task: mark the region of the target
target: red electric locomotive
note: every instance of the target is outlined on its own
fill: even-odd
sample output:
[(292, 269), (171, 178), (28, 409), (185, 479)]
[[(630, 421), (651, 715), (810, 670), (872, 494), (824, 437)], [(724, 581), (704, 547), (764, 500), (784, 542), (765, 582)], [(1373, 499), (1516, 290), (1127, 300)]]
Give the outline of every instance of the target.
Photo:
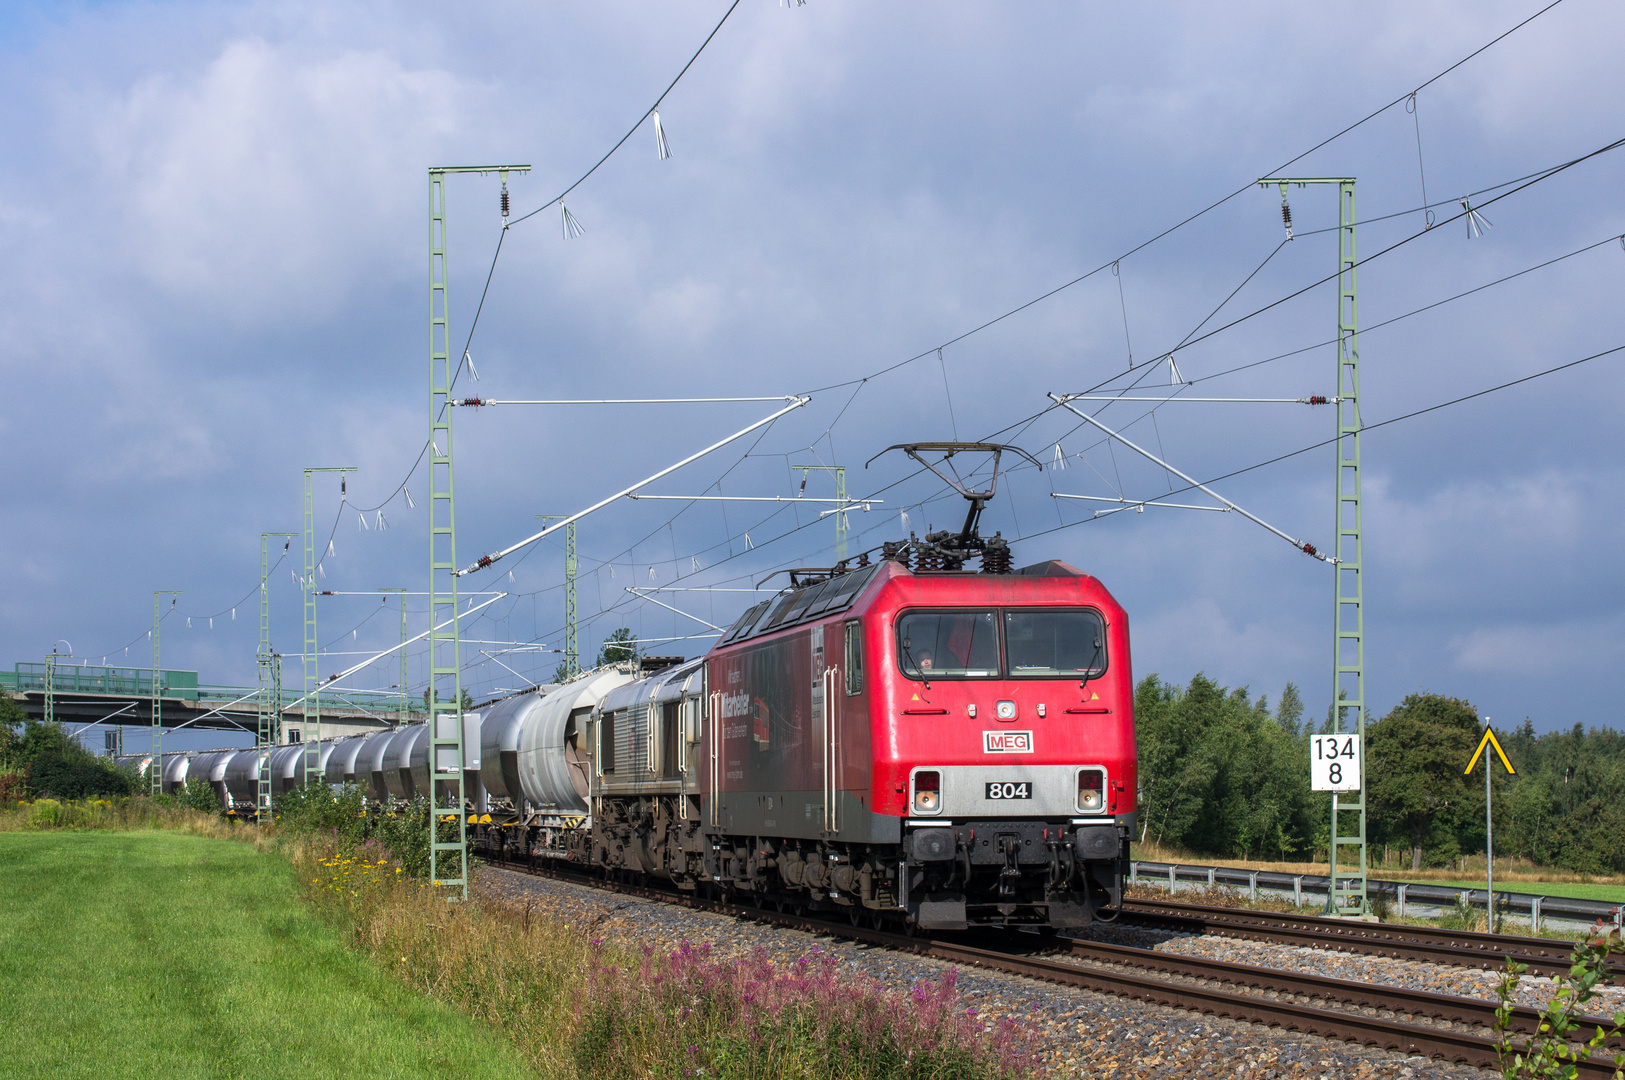
[[(698, 854), (699, 878), (767, 900), (846, 910), (853, 918), (945, 929), (977, 925), (1078, 927), (1119, 902), (1135, 812), (1136, 770), (1129, 636), (1125, 612), (1095, 578), (1055, 560), (1013, 571), (1006, 542), (977, 536), (976, 521), (992, 491), (970, 491), (946, 476), (972, 503), (964, 530), (885, 546), (877, 563), (792, 575), (792, 588), (744, 613), (706, 657), (706, 705), (694, 787), (700, 820), (681, 846)], [(930, 468), (920, 452), (993, 451), (1009, 449), (988, 444), (917, 444), (903, 448)], [(963, 568), (979, 557), (980, 573)]]

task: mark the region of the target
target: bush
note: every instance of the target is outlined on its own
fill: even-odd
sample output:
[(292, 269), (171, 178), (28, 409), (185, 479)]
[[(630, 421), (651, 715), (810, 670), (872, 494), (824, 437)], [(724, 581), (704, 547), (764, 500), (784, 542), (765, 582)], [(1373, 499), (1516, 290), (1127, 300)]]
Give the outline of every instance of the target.
[[(28, 793), (58, 799), (82, 799), (100, 796), (133, 794), (137, 785), (134, 773), (86, 750), (61, 723), (46, 723), (26, 718), (8, 698), (0, 704), (0, 744), (0, 772), (19, 775)], [(1, 794), (10, 785), (0, 784)]]
[[(1586, 1004), (1598, 996), (1598, 987), (1608, 985), (1610, 956), (1620, 952), (1619, 939), (1600, 922), (1592, 928), (1593, 938), (1576, 943), (1571, 954), (1571, 968), (1568, 975), (1556, 978), (1557, 990), (1541, 1014), (1537, 1032), (1520, 1042), (1512, 1033), (1516, 986), (1528, 965), (1517, 964), (1508, 956), (1499, 985), (1495, 1025), (1498, 1055), (1505, 1080), (1567, 1080), (1578, 1075), (1578, 1069), (1597, 1049), (1618, 1038), (1625, 1028), (1625, 1009), (1612, 1016), (1610, 1030), (1596, 1025), (1589, 1040), (1585, 1028)], [(1625, 1067), (1625, 1054), (1613, 1055), (1616, 1079)]]
[(336, 788), (325, 783), (316, 783), (291, 789), (275, 798), (274, 811), (280, 827), (296, 835), (332, 835), (350, 843), (359, 843), (367, 837), (369, 823), (365, 796), (361, 788), (350, 783)]
[(187, 779), (178, 794), (179, 804), (183, 807), (205, 813), (218, 813), (223, 809), (217, 792), (213, 785), (207, 781), (193, 777)]
[[(428, 797), (420, 794), (400, 806), (379, 816), (374, 823), (373, 834), (398, 860), (408, 877), (427, 878), (430, 871), (430, 853), (428, 839), (430, 804)], [(454, 842), (458, 839), (458, 823), (455, 817), (447, 816), (437, 823), (437, 838), (441, 843)]]

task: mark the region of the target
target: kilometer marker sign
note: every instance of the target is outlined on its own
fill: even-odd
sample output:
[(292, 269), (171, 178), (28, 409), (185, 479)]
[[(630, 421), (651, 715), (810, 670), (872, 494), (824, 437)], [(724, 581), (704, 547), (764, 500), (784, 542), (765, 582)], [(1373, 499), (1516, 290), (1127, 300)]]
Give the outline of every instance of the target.
[(1314, 735), (1311, 741), (1311, 789), (1315, 791), (1336, 792), (1353, 792), (1361, 789), (1361, 739), (1355, 733)]

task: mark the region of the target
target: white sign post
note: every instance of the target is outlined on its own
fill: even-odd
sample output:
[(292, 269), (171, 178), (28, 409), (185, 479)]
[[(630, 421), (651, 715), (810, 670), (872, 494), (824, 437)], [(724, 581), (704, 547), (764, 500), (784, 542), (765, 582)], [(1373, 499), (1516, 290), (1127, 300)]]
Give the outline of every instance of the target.
[(1360, 736), (1351, 733), (1313, 735), (1311, 742), (1311, 790), (1321, 792), (1347, 793), (1361, 790), (1361, 759), (1362, 748)]

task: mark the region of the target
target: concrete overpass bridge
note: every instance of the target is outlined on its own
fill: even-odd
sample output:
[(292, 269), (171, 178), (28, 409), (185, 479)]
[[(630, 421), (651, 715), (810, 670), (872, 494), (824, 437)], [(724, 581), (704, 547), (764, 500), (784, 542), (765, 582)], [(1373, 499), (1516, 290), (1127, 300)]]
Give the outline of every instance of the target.
[[(55, 718), (83, 730), (93, 728), (115, 731), (121, 726), (150, 727), (154, 718), (153, 673), (150, 669), (82, 666), (56, 663), (47, 687), (47, 664), (18, 662), (12, 672), (0, 671), (0, 690), (32, 718), (44, 718), (48, 693)], [(166, 731), (183, 729), (218, 730), (258, 734), (260, 688), (199, 684), (197, 671), (160, 670), (157, 700), (158, 723)], [(426, 714), (410, 710), (410, 700), (397, 692), (330, 690), (318, 694), (321, 733), (324, 737), (371, 732), (426, 718)], [(284, 687), (280, 711), (280, 742), (298, 742), (305, 736), (316, 718), (306, 708), (301, 691)]]

